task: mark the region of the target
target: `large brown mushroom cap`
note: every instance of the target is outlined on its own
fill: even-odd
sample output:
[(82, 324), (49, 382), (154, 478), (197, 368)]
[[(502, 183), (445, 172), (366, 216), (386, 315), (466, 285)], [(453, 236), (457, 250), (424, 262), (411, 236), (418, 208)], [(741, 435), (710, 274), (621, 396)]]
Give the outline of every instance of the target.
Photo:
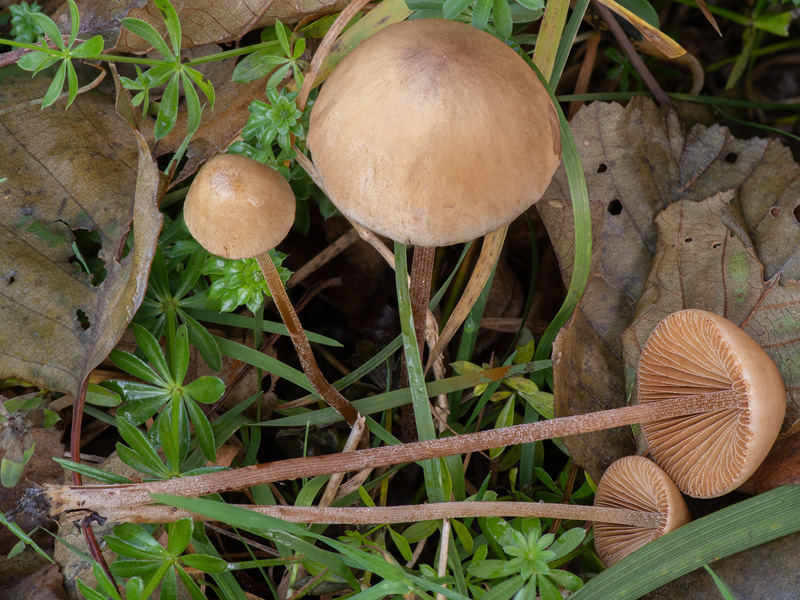
[(191, 185), (185, 201), (184, 214), (187, 227), (195, 239), (211, 253), (231, 259), (251, 258), (275, 248), (287, 235), (294, 221), (295, 211), (295, 197), (289, 184), (280, 173), (266, 165), (244, 156), (229, 154), (214, 156), (202, 166)]
[(673, 313), (661, 322), (651, 334), (642, 352), (638, 369), (638, 399), (640, 403), (656, 402), (662, 399), (729, 390), (733, 390), (740, 398), (736, 407), (688, 417), (672, 418), (641, 425), (653, 457), (685, 494), (700, 498), (716, 497), (733, 490), (749, 478), (766, 456), (778, 435), (785, 415), (786, 394), (783, 382), (776, 365), (756, 342), (730, 321), (707, 311), (691, 309)]
[(688, 509), (679, 490), (663, 470), (651, 461), (641, 456), (627, 456), (616, 461), (609, 466), (598, 485), (595, 497), (595, 506), (635, 510), (658, 514), (658, 526), (653, 528), (597, 522), (593, 523), (596, 551), (605, 565), (609, 566), (653, 540), (689, 522), (690, 518)]
[(311, 114), (308, 145), (331, 200), (345, 216), (367, 228), (402, 243), (426, 246), (442, 246), (474, 239), (509, 223), (541, 197), (560, 161), (560, 138), (557, 112), (535, 74), (515, 52), (494, 37), (463, 23), (436, 19), (423, 19), (392, 24), (362, 43), (342, 61), (322, 87)]

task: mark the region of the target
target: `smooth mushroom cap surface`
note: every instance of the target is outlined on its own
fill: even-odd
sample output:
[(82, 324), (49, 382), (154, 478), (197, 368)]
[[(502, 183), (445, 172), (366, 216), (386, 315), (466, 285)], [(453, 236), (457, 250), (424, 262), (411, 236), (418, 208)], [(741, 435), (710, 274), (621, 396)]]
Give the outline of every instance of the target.
[(251, 258), (275, 248), (287, 235), (294, 221), (295, 211), (295, 196), (289, 184), (281, 174), (267, 165), (241, 155), (223, 154), (211, 158), (200, 169), (190, 187), (184, 204), (184, 214), (187, 227), (195, 239), (210, 252), (216, 255), (233, 259)]
[(662, 399), (727, 390), (734, 390), (739, 398), (737, 407), (692, 416), (668, 419), (641, 425), (652, 456), (684, 493), (697, 498), (711, 498), (727, 493), (745, 482), (763, 461), (779, 434), (786, 410), (786, 391), (780, 374), (774, 362), (754, 340), (732, 322), (709, 311), (690, 309), (673, 313), (659, 323), (648, 339), (642, 352), (638, 369), (638, 399), (640, 403), (657, 402)]
[(679, 490), (663, 470), (647, 458), (640, 456), (626, 456), (612, 463), (606, 471), (598, 485), (594, 502), (595, 506), (659, 513), (659, 523), (656, 529), (597, 522), (593, 524), (596, 550), (603, 563), (608, 567), (653, 540), (689, 522), (690, 516), (685, 502)]
[(322, 88), (311, 112), (308, 145), (330, 198), (344, 215), (368, 229), (405, 244), (439, 246), (469, 241), (508, 224), (542, 196), (560, 162), (560, 130), (556, 110), (532, 69), (510, 48), (492, 36), (466, 24), (438, 19), (421, 19), (392, 24), (363, 42), (338, 65)]

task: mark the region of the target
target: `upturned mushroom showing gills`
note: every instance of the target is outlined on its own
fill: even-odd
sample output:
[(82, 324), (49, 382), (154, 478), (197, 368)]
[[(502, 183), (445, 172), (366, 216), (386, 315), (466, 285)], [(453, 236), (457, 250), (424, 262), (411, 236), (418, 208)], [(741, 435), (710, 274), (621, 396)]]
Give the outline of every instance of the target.
[(689, 522), (690, 518), (688, 509), (680, 491), (664, 471), (651, 461), (641, 456), (626, 456), (611, 464), (599, 482), (595, 496), (595, 507), (603, 507), (638, 511), (655, 516), (653, 522), (645, 524), (623, 524), (595, 521), (593, 525), (596, 551), (605, 565), (609, 566), (653, 540)]
[(513, 50), (489, 34), (463, 23), (438, 19), (421, 19), (392, 24), (364, 41), (339, 64), (323, 86), (311, 112), (308, 146), (330, 199), (344, 215), (368, 229), (407, 245), (434, 247), (470, 241), (510, 223), (543, 195), (560, 161), (560, 132), (556, 110), (536, 75)]
[(211, 253), (231, 259), (256, 258), (272, 296), (291, 337), (305, 372), (314, 388), (328, 404), (337, 410), (352, 427), (358, 413), (349, 402), (330, 385), (319, 370), (306, 336), (269, 253), (288, 233), (294, 221), (295, 207), (294, 193), (286, 180), (275, 170), (250, 158), (238, 155), (224, 154), (209, 159), (199, 171), (191, 185), (185, 201), (184, 214), (187, 227), (198, 242)]
[(690, 496), (708, 498), (722, 495), (744, 483), (764, 460), (778, 435), (785, 416), (786, 394), (782, 379), (775, 364), (758, 344), (741, 329), (723, 317), (704, 310), (684, 310), (672, 314), (662, 320), (649, 337), (641, 354), (638, 370), (638, 402), (644, 406), (653, 406), (665, 399), (728, 393), (737, 398), (734, 406), (688, 417), (668, 418), (642, 423), (642, 429), (653, 457), (682, 490)]

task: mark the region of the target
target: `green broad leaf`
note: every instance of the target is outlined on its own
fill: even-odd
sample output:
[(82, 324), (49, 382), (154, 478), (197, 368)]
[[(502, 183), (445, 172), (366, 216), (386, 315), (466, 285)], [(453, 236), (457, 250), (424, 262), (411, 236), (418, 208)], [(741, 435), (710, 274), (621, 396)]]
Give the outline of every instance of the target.
[(184, 71), (191, 79), (203, 92), (210, 104), (210, 108), (213, 110), (215, 102), (215, 90), (212, 83), (198, 71), (190, 67), (184, 67)]
[(143, 600), (142, 595), (144, 587), (144, 583), (140, 577), (133, 577), (127, 581), (125, 586), (126, 592), (126, 600)]
[(748, 499), (691, 522), (650, 543), (616, 563), (591, 580), (581, 589), (571, 596), (571, 600), (586, 600), (612, 597), (616, 600), (634, 600), (667, 583), (712, 561), (720, 559), (800, 530), (800, 486), (792, 485), (778, 488)]
[(561, 587), (574, 592), (580, 589), (583, 585), (583, 580), (579, 577), (570, 572), (559, 569), (551, 569), (547, 577), (548, 578), (554, 581)]
[(179, 96), (179, 75), (176, 73), (170, 80), (162, 96), (160, 107), (157, 117), (154, 131), (155, 139), (159, 140), (165, 137), (173, 128), (177, 120)]
[(149, 441), (140, 430), (123, 417), (118, 417), (116, 421), (118, 430), (123, 439), (134, 452), (152, 469), (156, 471), (163, 471), (163, 464), (157, 452)]
[[(520, 576), (517, 576), (510, 579), (508, 579), (492, 587), (482, 598), (482, 600), (509, 600), (517, 591), (521, 589), (525, 582), (524, 578)], [(535, 598), (535, 593), (524, 596), (527, 598)]]
[(409, 543), (401, 534), (396, 532), (389, 526), (388, 530), (392, 539), (404, 560), (409, 561), (409, 562), (414, 558)]
[(192, 84), (192, 81), (184, 71), (181, 75), (187, 107), (188, 121), (187, 123), (189, 131), (196, 131), (199, 126), (202, 114), (202, 109), (197, 92)]
[(453, 19), (462, 13), (472, 4), (474, 0), (445, 0), (441, 8), (442, 9), (442, 13), (445, 19)]
[(151, 563), (157, 567), (166, 555), (164, 550), (159, 544), (160, 552), (154, 548), (146, 547), (141, 547), (135, 543), (112, 536), (106, 536), (105, 539), (107, 545), (110, 550), (121, 556), (147, 561), (159, 561)]
[(216, 574), (224, 572), (228, 569), (228, 563), (224, 560), (218, 557), (210, 556), (202, 554), (188, 554), (180, 558), (180, 562), (184, 565), (204, 572)]
[[(166, 388), (168, 383), (156, 372), (139, 358), (125, 351), (114, 349), (109, 354), (110, 360), (118, 367), (127, 373), (133, 376), (143, 380), (155, 386)], [(144, 349), (140, 343), (139, 348)], [(168, 370), (163, 372), (167, 374)], [(137, 327), (134, 323), (134, 328)], [(161, 360), (164, 360), (162, 355)]]
[(755, 19), (753, 23), (756, 28), (773, 34), (778, 36), (785, 37), (789, 35), (789, 28), (791, 24), (797, 17), (797, 11), (792, 10), (780, 13), (766, 12)]
[(23, 56), (17, 61), (17, 65), (24, 70), (37, 72), (50, 66), (56, 63), (59, 59), (46, 52), (40, 51), (33, 51)]
[(375, 503), (363, 486), (359, 486), (358, 490), (358, 494), (364, 506), (369, 507), (375, 507)]
[(70, 36), (68, 44), (68, 48), (72, 46), (78, 34), (80, 22), (80, 17), (77, 5), (75, 4), (74, 0), (68, 0), (68, 4), (70, 15), (70, 20), (71, 24), (70, 29)]
[(276, 70), (270, 77), (267, 82), (267, 89), (276, 89), (279, 84), (286, 76), (289, 70), (292, 66), (291, 63), (286, 63), (281, 67)]
[(207, 596), (200, 589), (193, 579), (186, 573), (184, 569), (179, 566), (177, 568), (177, 572), (182, 581), (193, 600), (207, 600)]
[(38, 13), (30, 13), (30, 17), (34, 22), (45, 34), (48, 38), (58, 46), (62, 51), (66, 52), (67, 48), (64, 43), (60, 32), (54, 21), (45, 15), (37, 12)]
[(196, 401), (205, 404), (212, 404), (220, 399), (225, 390), (224, 382), (220, 378), (212, 376), (202, 376), (183, 387), (184, 392), (191, 398)]
[[(146, 329), (139, 325), (134, 323), (132, 327), (137, 344), (160, 376), (159, 381), (170, 383), (177, 385), (181, 383), (182, 379), (170, 378), (171, 371), (167, 360), (164, 355), (158, 340)], [(150, 380), (140, 377), (153, 384), (158, 385), (155, 381)]]
[[(80, 592), (87, 600), (108, 600), (109, 596), (101, 593), (91, 588), (84, 583), (79, 579), (77, 581), (77, 585)], [(110, 596), (115, 600), (121, 600), (120, 596), (118, 594)]]
[[(175, 568), (169, 568), (167, 569), (161, 582), (161, 587), (160, 600), (178, 600), (177, 585), (177, 578)], [(151, 581), (149, 586), (154, 585)]]
[(62, 90), (66, 74), (66, 70), (68, 59), (64, 59), (58, 69), (56, 74), (42, 100), (42, 108), (52, 105), (58, 98)]
[(506, 566), (508, 561), (502, 560), (489, 559), (477, 563), (473, 563), (468, 566), (467, 571), (474, 577), (485, 579), (493, 579), (507, 576)]
[(123, 444), (118, 442), (116, 445), (116, 450), (120, 459), (126, 464), (140, 472), (154, 478), (161, 479), (168, 479), (171, 475), (161, 462), (156, 469), (151, 463), (145, 462), (141, 456)]
[(239, 83), (247, 83), (266, 76), (270, 73), (278, 66), (286, 63), (287, 59), (282, 56), (275, 55), (275, 53), (280, 46), (278, 42), (275, 42), (275, 47), (260, 50), (244, 57), (236, 66), (232, 76), (232, 80)]
[(486, 29), (486, 27), (489, 23), (489, 16), (492, 12), (493, 0), (476, 0), (474, 9), (472, 12), (472, 26), (481, 29)]
[(163, 557), (167, 555), (165, 550), (149, 531), (139, 524), (129, 523), (123, 523), (114, 527), (113, 534), (115, 538), (130, 544), (140, 550), (147, 550), (155, 556)]
[(409, 544), (414, 544), (433, 535), (438, 529), (441, 521), (437, 520), (432, 521), (422, 521), (412, 524), (403, 531), (403, 537), (407, 540)]
[(124, 578), (139, 577), (147, 577), (153, 574), (159, 568), (160, 563), (150, 557), (152, 560), (123, 560), (117, 559), (111, 565), (111, 569), (114, 575)]
[(464, 524), (457, 520), (451, 520), (451, 526), (462, 547), (468, 552), (472, 552), (474, 540), (470, 531)]
[(292, 32), (278, 20), (276, 20), (275, 27), (275, 31), (277, 38), (285, 57), (291, 57), (291, 42)]
[(123, 26), (134, 34), (143, 39), (164, 57), (168, 59), (175, 60), (175, 56), (170, 50), (163, 38), (153, 26), (146, 22), (135, 18), (127, 17), (119, 20)]
[(208, 330), (183, 310), (179, 309), (178, 314), (179, 318), (188, 326), (189, 342), (197, 348), (206, 364), (214, 371), (219, 372), (221, 369), (221, 355), (218, 347), (214, 339)]
[(181, 38), (182, 34), (180, 21), (176, 11), (169, 0), (154, 0), (154, 3), (160, 12), (165, 22), (166, 28), (171, 41), (175, 56), (179, 56), (181, 49)]
[(292, 59), (299, 60), (303, 55), (306, 49), (306, 43), (305, 39), (301, 38), (296, 41), (292, 54)]
[(11, 549), (6, 556), (6, 560), (10, 560), (16, 556), (23, 552), (26, 546), (25, 542), (23, 540), (19, 540)]
[(544, 0), (516, 0), (520, 5), (529, 10), (534, 11), (542, 11), (544, 8)]
[(570, 553), (582, 543), (586, 535), (586, 530), (581, 527), (575, 527), (567, 531), (560, 536), (553, 543), (548, 546), (548, 550), (553, 552), (554, 556), (550, 560), (556, 560)]
[(187, 326), (184, 324), (179, 327), (171, 344), (168, 342), (167, 352), (168, 354), (167, 359), (172, 383), (177, 386), (181, 386), (187, 374), (190, 357)]
[(81, 474), (87, 477), (95, 479), (104, 483), (117, 484), (126, 484), (132, 482), (129, 478), (106, 471), (102, 469), (78, 463), (65, 459), (53, 456), (53, 460), (64, 468)]
[(78, 81), (76, 72), (74, 66), (71, 61), (65, 61), (67, 69), (68, 97), (67, 108), (74, 102), (78, 92)]
[(17, 462), (4, 456), (0, 462), (0, 483), (3, 487), (10, 488), (15, 487), (21, 479), (26, 465), (30, 460), (33, 455), (35, 444), (34, 442), (23, 454), (21, 461)]
[(511, 36), (513, 24), (508, 0), (494, 0), (493, 5), (493, 19), (498, 34), (506, 41)]
[[(505, 404), (497, 418), (494, 428), (498, 428), (510, 426), (514, 424), (514, 415), (515, 399), (513, 395)], [(505, 449), (505, 447), (499, 447), (497, 448), (492, 448), (489, 453), (492, 460), (496, 459)]]
[(214, 437), (211, 426), (206, 416), (193, 401), (186, 401), (185, 407), (190, 419), (194, 426), (194, 433), (197, 439), (198, 444), (207, 460), (214, 462), (216, 459), (216, 449)]
[(186, 549), (190, 543), (193, 529), (191, 518), (182, 518), (167, 527), (168, 536), (167, 549), (167, 553), (171, 556), (175, 557), (181, 555)]
[(83, 42), (71, 50), (70, 55), (75, 58), (85, 58), (99, 56), (104, 51), (104, 42), (102, 36), (98, 35)]
[(100, 565), (95, 561), (92, 566), (92, 570), (97, 584), (97, 589), (103, 592), (113, 598), (119, 598), (118, 590), (110, 580), (108, 576)]
[[(126, 401), (120, 408), (117, 415), (129, 421), (136, 426), (143, 424), (148, 419), (152, 417), (169, 401), (170, 395), (164, 391), (151, 388), (158, 392), (148, 396)], [(137, 384), (132, 384), (122, 389), (134, 387)], [(130, 398), (130, 393), (125, 395)]]
[(121, 403), (121, 399), (119, 395), (113, 391), (96, 384), (90, 383), (88, 386), (85, 401), (95, 406), (112, 407), (117, 406)]
[(558, 590), (557, 586), (545, 576), (536, 577), (539, 588), (539, 593), (542, 600), (563, 600), (563, 597)]

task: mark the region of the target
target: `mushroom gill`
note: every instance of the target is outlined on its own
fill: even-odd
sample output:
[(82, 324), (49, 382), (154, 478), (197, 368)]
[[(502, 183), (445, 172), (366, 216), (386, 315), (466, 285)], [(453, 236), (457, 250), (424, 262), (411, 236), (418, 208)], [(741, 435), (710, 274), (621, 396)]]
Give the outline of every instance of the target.
[[(672, 314), (662, 321), (651, 334), (641, 354), (638, 372), (638, 402), (648, 403), (670, 398), (732, 390), (738, 396), (738, 404), (731, 408), (686, 417), (668, 418), (641, 425), (654, 459), (685, 493), (695, 497), (707, 498), (724, 494), (744, 482), (763, 459), (777, 434), (777, 430), (766, 436), (771, 438), (764, 449), (754, 426), (751, 404), (755, 395), (774, 396), (778, 399), (771, 403), (776, 414), (767, 416), (772, 428), (779, 427), (784, 415), (778, 404), (785, 401), (785, 392), (775, 365), (757, 344), (733, 323), (709, 312), (698, 310), (686, 310)], [(760, 456), (756, 463), (752, 456), (754, 447)], [(761, 391), (764, 384), (773, 391)]]

